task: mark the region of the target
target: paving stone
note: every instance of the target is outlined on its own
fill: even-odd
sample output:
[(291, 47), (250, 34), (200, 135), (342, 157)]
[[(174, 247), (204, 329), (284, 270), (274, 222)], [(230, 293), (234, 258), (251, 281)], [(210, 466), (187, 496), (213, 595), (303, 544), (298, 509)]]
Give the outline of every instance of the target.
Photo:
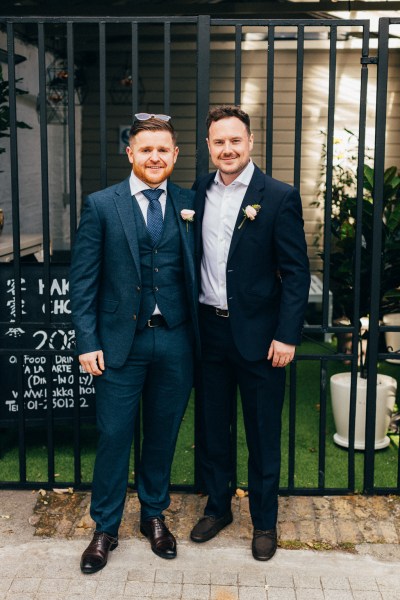
[(182, 600), (209, 600), (210, 596), (210, 585), (192, 584), (184, 584), (182, 590)]
[(296, 589), (300, 588), (315, 589), (321, 589), (321, 582), (320, 577), (298, 574), (294, 574), (294, 583)]
[(389, 590), (385, 589), (387, 590), (381, 590), (381, 592), (382, 600), (400, 600), (400, 591)]
[(183, 583), (200, 584), (205, 585), (211, 583), (211, 576), (209, 572), (205, 571), (185, 569), (183, 576)]
[(322, 586), (324, 590), (328, 589), (337, 590), (350, 590), (350, 585), (349, 581), (347, 577), (325, 576), (321, 576), (321, 580)]
[(385, 575), (387, 576), (377, 576), (375, 579), (378, 585), (379, 591), (395, 591), (400, 594), (399, 585), (399, 575), (393, 576)]
[(239, 582), (240, 586), (257, 587), (261, 587), (260, 586), (264, 587), (265, 583), (265, 574), (262, 572), (255, 573), (249, 572), (240, 572), (239, 575)]
[(34, 593), (38, 590), (40, 583), (40, 578), (20, 578), (18, 579), (14, 579), (10, 587), (9, 592), (16, 593)]
[(67, 591), (70, 584), (70, 580), (66, 578), (62, 578), (56, 579), (42, 578), (37, 592), (42, 593), (47, 592), (53, 596), (53, 594), (58, 594)]
[(236, 572), (220, 571), (222, 572), (211, 573), (211, 583), (215, 585), (228, 586), (232, 586), (237, 585), (238, 581), (238, 575)]
[(170, 599), (172, 598), (177, 599), (181, 597), (182, 588), (182, 584), (170, 583), (155, 583), (153, 590), (153, 596), (158, 599), (159, 598), (166, 598)]
[(274, 588), (268, 588), (268, 600), (296, 600), (296, 597), (294, 589), (273, 587)]
[(153, 591), (154, 583), (150, 582), (129, 581), (125, 583), (124, 596), (132, 596), (136, 598), (144, 597), (148, 597), (152, 596)]
[(155, 578), (155, 570), (147, 569), (132, 569), (128, 571), (128, 575), (127, 577), (128, 581), (147, 582), (154, 582)]
[(86, 576), (85, 578), (73, 579), (70, 583), (68, 590), (68, 595), (83, 595), (87, 597), (93, 597), (95, 593), (98, 584), (97, 580), (90, 579)]
[(267, 592), (265, 587), (259, 587), (241, 586), (239, 589), (239, 600), (267, 600)]
[(376, 590), (378, 591), (378, 586), (375, 578), (370, 577), (366, 576), (361, 576), (357, 577), (349, 576), (349, 580), (352, 591), (358, 591), (365, 590), (369, 591)]
[(325, 588), (324, 593), (325, 600), (353, 600), (353, 595), (351, 591), (350, 590), (326, 589)]
[(284, 588), (294, 588), (294, 583), (293, 576), (285, 571), (271, 571), (271, 573), (266, 574), (265, 579), (267, 584), (269, 588), (271, 587)]
[(324, 592), (320, 589), (311, 588), (307, 589), (308, 588), (304, 588), (300, 589), (296, 589), (296, 599), (299, 600), (324, 600)]
[(210, 600), (238, 600), (238, 587), (234, 586), (211, 585), (210, 596)]
[(12, 582), (12, 578), (8, 577), (1, 577), (0, 580), (0, 593), (4, 594), (8, 591), (10, 587)]
[(175, 583), (182, 583), (183, 579), (183, 572), (179, 571), (164, 569), (156, 569), (155, 580), (156, 582)]
[[(129, 571), (125, 568), (121, 567), (116, 567), (111, 564), (107, 564), (107, 567), (103, 569), (95, 575), (99, 575), (98, 576), (100, 580), (105, 579), (109, 580), (126, 581), (128, 576)], [(89, 576), (92, 577), (92, 575)]]
[(96, 588), (95, 593), (95, 598), (103, 598), (106, 600), (108, 600), (115, 597), (116, 594), (122, 596), (124, 592), (125, 586), (125, 581), (109, 580), (111, 581), (99, 581)]
[(33, 593), (26, 593), (20, 592), (14, 593), (9, 591), (5, 597), (6, 600), (34, 600), (35, 598), (35, 594)]
[(382, 600), (382, 595), (377, 591), (368, 591), (365, 590), (361, 591), (353, 591), (353, 599), (356, 600)]

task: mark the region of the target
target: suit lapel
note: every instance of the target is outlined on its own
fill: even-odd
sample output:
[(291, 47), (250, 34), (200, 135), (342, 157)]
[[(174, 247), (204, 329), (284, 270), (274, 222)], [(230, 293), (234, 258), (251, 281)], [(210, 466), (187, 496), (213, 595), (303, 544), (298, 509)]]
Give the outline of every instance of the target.
[(140, 281), (141, 275), (138, 241), (136, 223), (132, 203), (134, 202), (130, 192), (129, 177), (118, 186), (114, 197), (114, 201), (130, 248)]
[(191, 239), (193, 244), (192, 236), (194, 235), (194, 223), (184, 221), (181, 216), (181, 210), (190, 208), (188, 200), (183, 190), (174, 184), (168, 183), (167, 185), (168, 199), (170, 201), (176, 216), (181, 239), (185, 263), (189, 270), (192, 277), (194, 277), (194, 265), (193, 254), (190, 248), (190, 241)]
[(244, 218), (244, 208), (249, 205), (260, 204), (261, 206), (264, 198), (265, 176), (259, 168), (255, 165), (255, 169), (244, 197), (239, 211), (232, 237), (228, 255), (228, 262), (237, 246), (238, 243), (249, 225), (250, 221), (249, 219), (245, 219), (243, 225), (239, 228)]

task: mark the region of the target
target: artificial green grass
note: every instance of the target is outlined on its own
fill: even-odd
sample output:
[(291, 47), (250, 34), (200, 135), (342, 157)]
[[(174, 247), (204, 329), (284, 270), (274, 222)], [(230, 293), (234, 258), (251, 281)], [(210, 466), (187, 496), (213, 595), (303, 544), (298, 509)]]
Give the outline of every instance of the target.
[[(325, 430), (326, 434), (325, 449), (326, 457), (324, 473), (319, 474), (320, 368), (320, 362), (315, 360), (298, 360), (296, 371), (297, 399), (296, 403), (295, 464), (294, 483), (296, 488), (318, 488), (319, 478), (323, 479), (326, 488), (346, 488), (348, 484), (348, 451), (337, 446), (332, 439), (335, 431), (328, 388)], [(192, 394), (181, 427), (171, 474), (171, 483), (181, 485), (193, 485), (194, 478), (194, 394)], [(27, 481), (46, 483), (47, 479), (47, 435), (45, 429), (28, 427), (26, 433)], [(54, 427), (56, 482), (72, 482), (74, 473), (73, 432), (72, 426), (56, 423)], [(16, 428), (0, 431), (0, 481), (14, 482), (19, 480), (18, 436)], [(394, 442), (387, 448), (375, 452), (375, 487), (397, 487), (398, 448)], [(81, 470), (83, 483), (90, 483), (92, 474), (96, 445), (95, 425), (83, 424), (81, 428)], [(240, 487), (247, 485), (247, 451), (240, 404), (240, 397), (238, 393), (237, 458), (237, 482)], [(288, 488), (289, 400), (289, 372), (287, 372), (287, 395), (283, 411), (281, 488)], [(306, 342), (299, 348), (298, 353), (304, 355), (324, 353), (328, 355), (335, 352), (335, 345)], [(363, 491), (364, 451), (355, 451), (355, 491)], [(382, 362), (378, 371), (400, 379), (400, 370), (398, 365)], [(328, 361), (328, 382), (331, 375), (350, 368), (334, 361)], [(130, 467), (130, 480), (133, 481), (133, 455)]]

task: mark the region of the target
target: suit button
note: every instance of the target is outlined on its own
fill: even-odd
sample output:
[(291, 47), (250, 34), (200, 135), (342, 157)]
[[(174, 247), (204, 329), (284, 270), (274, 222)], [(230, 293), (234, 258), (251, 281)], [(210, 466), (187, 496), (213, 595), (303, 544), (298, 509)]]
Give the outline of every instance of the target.
[(154, 271), (157, 272), (160, 270), (158, 268), (154, 268)]
[(152, 289), (156, 292), (158, 291), (158, 287), (156, 286)]
[(133, 320), (137, 320), (137, 316), (135, 313), (133, 316)]
[(136, 287), (136, 288), (139, 293), (141, 291), (141, 287), (139, 286)]
[(154, 254), (157, 254), (157, 249), (155, 249), (154, 252)]

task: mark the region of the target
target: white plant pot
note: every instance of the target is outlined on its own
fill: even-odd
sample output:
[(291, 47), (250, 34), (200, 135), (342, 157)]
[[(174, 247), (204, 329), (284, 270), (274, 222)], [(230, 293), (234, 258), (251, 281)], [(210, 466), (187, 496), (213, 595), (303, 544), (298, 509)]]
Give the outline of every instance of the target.
[[(333, 413), (336, 428), (336, 432), (333, 437), (335, 443), (343, 447), (349, 447), (349, 418), (351, 373), (339, 373), (332, 376), (330, 381), (331, 397)], [(374, 449), (381, 449), (387, 447), (390, 442), (387, 432), (396, 397), (397, 381), (390, 376), (378, 374), (377, 381), (375, 442)], [(366, 401), (367, 381), (358, 374), (357, 379), (356, 406), (355, 431), (354, 447), (358, 450), (365, 450)]]
[[(400, 332), (385, 332), (385, 338), (386, 346), (395, 352), (400, 350)], [(383, 316), (383, 321), (384, 325), (391, 326), (400, 326), (400, 313), (391, 313)], [(400, 358), (398, 359), (385, 359), (389, 362), (397, 364), (400, 364)]]

